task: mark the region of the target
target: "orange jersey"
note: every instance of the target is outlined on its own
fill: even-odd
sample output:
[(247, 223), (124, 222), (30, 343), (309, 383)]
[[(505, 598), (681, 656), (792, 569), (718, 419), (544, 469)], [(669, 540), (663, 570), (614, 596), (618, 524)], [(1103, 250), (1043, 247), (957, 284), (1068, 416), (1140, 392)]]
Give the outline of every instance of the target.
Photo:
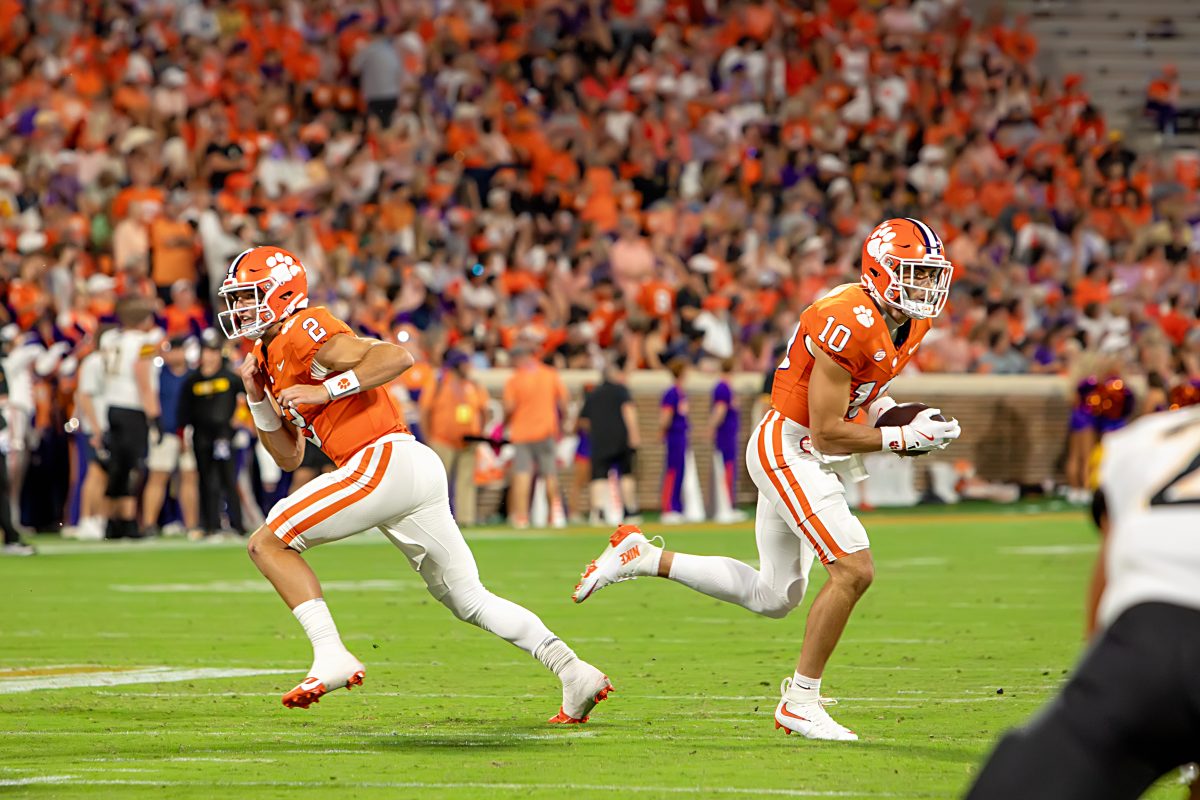
[(808, 400), (809, 380), (814, 364), (813, 350), (820, 348), (852, 376), (850, 404), (845, 419), (866, 424), (866, 415), (858, 412), (887, 391), (888, 386), (910, 361), (931, 326), (930, 320), (911, 319), (909, 334), (899, 346), (894, 344), (881, 311), (860, 284), (844, 284), (816, 301), (803, 312), (796, 330), (788, 343), (786, 356), (776, 371), (771, 391), (771, 406), (789, 419), (806, 427), (810, 424)]
[[(408, 433), (399, 405), (385, 387), (377, 387), (319, 405), (303, 405), (285, 412), (285, 419), (298, 427), (309, 444), (319, 447), (339, 466), (346, 464), (355, 453), (388, 433)], [(333, 337), (340, 334), (354, 335), (349, 327), (322, 306), (298, 311), (285, 322), (279, 333), (264, 350), (261, 340), (254, 344), (253, 354), (260, 368), (267, 377), (269, 392), (276, 398), (287, 387), (298, 384), (317, 385), (330, 377), (325, 368), (314, 360), (320, 348)]]

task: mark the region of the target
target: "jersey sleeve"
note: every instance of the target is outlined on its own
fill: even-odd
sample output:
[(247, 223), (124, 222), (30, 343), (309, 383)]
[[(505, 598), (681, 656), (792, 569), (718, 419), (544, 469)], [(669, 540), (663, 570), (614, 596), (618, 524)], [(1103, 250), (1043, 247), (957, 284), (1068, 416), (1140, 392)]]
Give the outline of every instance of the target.
[(713, 400), (714, 405), (722, 403), (728, 405), (732, 403), (732, 393), (729, 384), (722, 382), (717, 384), (714, 389)]
[(162, 343), (164, 339), (164, 331), (160, 328), (154, 328), (143, 335), (138, 355), (139, 359), (151, 358), (158, 355)]
[(317, 353), (333, 337), (340, 334), (353, 335), (350, 327), (322, 307), (306, 310), (288, 330), (286, 357), (310, 375), (315, 380), (322, 381), (329, 377), (329, 370), (316, 360)]
[(78, 375), (77, 391), (81, 392), (90, 396), (96, 396), (100, 394), (102, 388), (103, 370), (103, 359), (98, 353), (92, 353), (85, 357), (80, 365)]
[[(809, 306), (801, 315), (806, 337), (804, 345), (814, 351), (819, 349), (828, 355), (834, 362), (853, 375), (857, 373), (863, 365), (864, 358), (869, 358), (864, 352), (867, 345), (868, 326), (864, 326), (849, 306), (841, 303), (818, 303)], [(885, 325), (877, 314), (872, 314), (872, 325)]]

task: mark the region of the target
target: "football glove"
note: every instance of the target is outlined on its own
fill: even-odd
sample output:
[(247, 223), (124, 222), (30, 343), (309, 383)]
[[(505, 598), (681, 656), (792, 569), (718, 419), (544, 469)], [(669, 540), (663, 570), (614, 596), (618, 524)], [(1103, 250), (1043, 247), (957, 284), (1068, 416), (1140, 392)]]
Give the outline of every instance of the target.
[(875, 427), (878, 420), (881, 415), (898, 404), (894, 399), (887, 395), (881, 395), (867, 407), (868, 419), (868, 423), (871, 427)]
[(961, 436), (961, 427), (956, 419), (945, 421), (933, 420), (934, 416), (940, 415), (940, 409), (928, 408), (919, 413), (908, 425), (902, 426), (901, 430), (905, 445), (904, 449), (911, 451), (928, 451), (936, 449), (943, 449), (952, 441)]

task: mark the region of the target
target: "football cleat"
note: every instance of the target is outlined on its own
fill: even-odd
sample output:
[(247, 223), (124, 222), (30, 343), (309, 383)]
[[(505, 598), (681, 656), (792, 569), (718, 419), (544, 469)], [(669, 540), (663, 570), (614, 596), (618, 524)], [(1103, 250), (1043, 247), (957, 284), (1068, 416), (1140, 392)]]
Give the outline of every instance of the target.
[(791, 678), (785, 678), (781, 687), (782, 698), (775, 711), (775, 729), (784, 729), (786, 734), (797, 732), (808, 738), (835, 741), (852, 741), (859, 740), (857, 734), (833, 720), (826, 710), (825, 706), (836, 704), (836, 700), (821, 698), (813, 702), (805, 703), (788, 702), (787, 693), (791, 682)]
[(610, 584), (652, 574), (656, 569), (662, 547), (651, 544), (636, 525), (621, 525), (610, 537), (609, 546), (585, 568), (572, 596), (575, 603), (582, 603), (595, 592)]
[(558, 713), (547, 721), (551, 724), (579, 724), (586, 723), (593, 708), (600, 702), (606, 699), (614, 689), (608, 677), (599, 670), (581, 659), (572, 671), (574, 674), (563, 680), (563, 701)]
[(341, 688), (349, 690), (354, 686), (362, 686), (365, 674), (365, 666), (347, 652), (339, 664), (330, 664), (326, 667), (313, 666), (308, 677), (282, 697), (282, 704), (289, 708), (307, 708), (329, 692)]

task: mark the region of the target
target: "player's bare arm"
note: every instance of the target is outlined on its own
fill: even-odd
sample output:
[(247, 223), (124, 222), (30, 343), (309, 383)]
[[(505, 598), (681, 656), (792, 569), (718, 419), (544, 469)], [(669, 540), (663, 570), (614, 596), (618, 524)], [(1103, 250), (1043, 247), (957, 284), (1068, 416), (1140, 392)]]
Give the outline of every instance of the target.
[(239, 371), (246, 391), (246, 396), (258, 433), (259, 440), (278, 466), (285, 471), (294, 471), (303, 460), (305, 441), (295, 426), (282, 424), (282, 420), (266, 392), (265, 379), (252, 353), (244, 359)]
[(278, 398), (283, 408), (322, 404), (345, 394), (361, 392), (387, 384), (411, 367), (414, 362), (412, 355), (403, 347), (377, 340), (365, 339), (347, 334), (339, 334), (334, 336), (320, 348), (313, 360), (333, 376), (321, 384), (289, 386), (281, 391)]
[(154, 389), (152, 380), (153, 360), (156, 350), (147, 347), (142, 355), (134, 364), (134, 374), (138, 390), (148, 420), (154, 420), (161, 416), (158, 394)]
[(839, 455), (877, 451), (882, 449), (882, 438), (880, 429), (855, 424), (844, 420), (850, 404), (852, 376), (820, 348), (813, 348), (814, 364), (810, 379), (809, 396), (810, 429), (815, 447), (822, 453), (829, 455)]

